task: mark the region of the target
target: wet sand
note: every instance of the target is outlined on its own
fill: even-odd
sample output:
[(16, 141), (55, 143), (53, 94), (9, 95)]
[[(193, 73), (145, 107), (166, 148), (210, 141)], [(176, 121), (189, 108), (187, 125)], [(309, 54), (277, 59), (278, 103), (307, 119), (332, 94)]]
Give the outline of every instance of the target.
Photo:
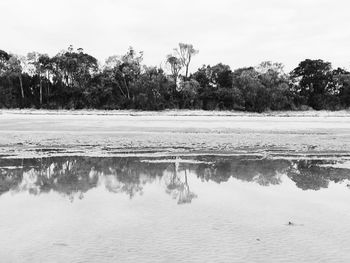
[(346, 112), (294, 112), (267, 114), (246, 114), (242, 113), (191, 111), (145, 112), (115, 111), (110, 112), (102, 111), (21, 111), (1, 111), (0, 118), (0, 155), (24, 156), (53, 155), (87, 155), (96, 156), (134, 154), (157, 154), (170, 155), (174, 154), (215, 153), (227, 154), (258, 153), (269, 156), (318, 155), (346, 155), (350, 153), (350, 114)]

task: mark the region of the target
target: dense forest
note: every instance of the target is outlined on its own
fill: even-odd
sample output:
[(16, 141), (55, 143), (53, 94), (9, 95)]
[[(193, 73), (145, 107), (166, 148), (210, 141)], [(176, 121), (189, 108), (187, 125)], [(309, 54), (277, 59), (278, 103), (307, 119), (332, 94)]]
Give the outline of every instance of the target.
[(196, 71), (190, 74), (189, 67), (192, 60), (198, 52), (191, 44), (180, 44), (165, 60), (164, 67), (150, 67), (142, 64), (144, 52), (137, 52), (131, 46), (125, 55), (109, 57), (102, 66), (96, 58), (86, 53), (82, 48), (75, 50), (72, 46), (52, 57), (35, 52), (29, 53), (25, 56), (14, 55), (0, 49), (0, 108), (90, 109), (129, 109), (152, 110), (177, 109), (233, 110), (261, 112), (271, 110), (298, 110), (315, 109), (338, 110), (350, 107), (350, 72), (341, 68), (333, 69), (331, 63), (319, 59), (315, 60), (307, 59), (299, 63), (297, 67), (289, 73), (284, 72), (282, 63), (263, 62), (259, 65), (232, 70), (229, 65), (220, 63), (214, 66), (204, 65)]

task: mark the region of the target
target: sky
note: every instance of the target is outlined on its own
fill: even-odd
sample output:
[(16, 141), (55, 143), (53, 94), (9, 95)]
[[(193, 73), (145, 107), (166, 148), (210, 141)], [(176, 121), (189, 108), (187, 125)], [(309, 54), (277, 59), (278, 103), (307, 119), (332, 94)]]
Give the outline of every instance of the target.
[(213, 65), (220, 62), (230, 65), (233, 69), (246, 66), (255, 66), (264, 60), (284, 63), (286, 71), (293, 70), (303, 58), (322, 59), (332, 62), (333, 67), (350, 68), (350, 0), (175, 0), (20, 0), (0, 0), (1, 22), (0, 49), (13, 53), (24, 55), (32, 51), (54, 55), (72, 44), (76, 48), (82, 48), (103, 63), (108, 56), (125, 54), (130, 45), (137, 51), (144, 51), (144, 64), (164, 67), (166, 55), (172, 52), (179, 42), (190, 43), (200, 52), (194, 57), (190, 70), (195, 70), (203, 64)]

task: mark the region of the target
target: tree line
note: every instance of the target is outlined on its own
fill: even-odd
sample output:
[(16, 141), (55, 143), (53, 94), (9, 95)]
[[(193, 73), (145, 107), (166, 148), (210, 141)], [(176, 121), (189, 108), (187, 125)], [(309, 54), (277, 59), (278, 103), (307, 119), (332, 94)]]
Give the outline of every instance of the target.
[(32, 51), (25, 56), (13, 54), (0, 50), (0, 108), (86, 109), (128, 109), (151, 110), (176, 109), (233, 110), (261, 112), (271, 110), (303, 110), (312, 108), (316, 110), (336, 110), (348, 108), (350, 104), (350, 72), (341, 68), (333, 69), (331, 63), (320, 59), (305, 59), (292, 72), (286, 73), (281, 63), (263, 62), (259, 65), (232, 70), (229, 65), (219, 63), (213, 66), (204, 65), (193, 73), (188, 72), (191, 61), (198, 52), (191, 44), (180, 43), (165, 59), (165, 67), (152, 67), (143, 65), (143, 52), (138, 52), (131, 47), (124, 55), (109, 57), (102, 66), (96, 58), (86, 53), (80, 48), (75, 50), (72, 46), (52, 57)]

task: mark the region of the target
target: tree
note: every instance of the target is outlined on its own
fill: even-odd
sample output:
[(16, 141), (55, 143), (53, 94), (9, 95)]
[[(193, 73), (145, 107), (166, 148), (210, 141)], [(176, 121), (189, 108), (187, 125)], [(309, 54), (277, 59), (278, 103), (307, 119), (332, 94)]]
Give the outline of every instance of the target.
[(180, 87), (181, 100), (182, 108), (194, 108), (196, 105), (196, 101), (198, 97), (198, 91), (200, 87), (199, 83), (194, 79), (192, 79), (185, 81), (181, 82)]
[(175, 50), (178, 55), (182, 65), (185, 67), (185, 77), (187, 80), (188, 76), (189, 66), (193, 56), (197, 54), (198, 54), (199, 51), (194, 49), (193, 45), (191, 44), (179, 43), (179, 47), (175, 49)]
[[(81, 108), (85, 106), (86, 94), (85, 92), (93, 78), (98, 72), (98, 63), (96, 58), (84, 52), (81, 48), (76, 52), (71, 45), (67, 51), (61, 52), (51, 59), (49, 69), (53, 74), (53, 80), (56, 86), (61, 88), (60, 97), (67, 108)], [(40, 64), (41, 68), (45, 68), (45, 64)], [(40, 63), (47, 61), (43, 58)]]
[(220, 88), (232, 88), (233, 83), (232, 78), (232, 72), (230, 68), (230, 66), (220, 63), (210, 68), (210, 81), (211, 85), (216, 86)]
[(198, 94), (199, 98), (200, 99), (202, 104), (202, 108), (206, 110), (211, 110), (216, 109), (217, 106), (219, 102), (218, 101), (218, 95), (217, 88), (212, 82), (212, 71), (210, 65), (204, 65), (191, 75), (191, 78), (195, 79), (199, 84)]
[(262, 112), (270, 108), (268, 103), (270, 98), (268, 92), (266, 88), (262, 83), (259, 77), (261, 75), (252, 67), (248, 68), (244, 68), (238, 69), (233, 72), (233, 86), (241, 91), (244, 99), (244, 109), (248, 111), (253, 111)]
[(333, 70), (333, 94), (339, 98), (341, 106), (346, 107), (350, 107), (350, 72), (347, 71), (343, 69), (338, 68), (338, 69)]
[[(22, 71), (23, 71), (21, 59), (19, 56), (13, 54), (9, 54), (4, 51), (0, 50), (0, 77), (5, 77), (7, 80), (7, 95), (11, 95), (9, 96), (13, 98), (13, 101), (17, 101), (16, 104), (18, 104), (18, 101), (21, 107), (23, 106), (23, 101), (25, 97), (22, 76)], [(12, 95), (16, 94), (15, 90), (18, 86), (19, 87), (20, 101), (17, 96), (13, 97)]]
[(261, 74), (266, 74), (268, 73), (273, 74), (277, 77), (285, 77), (286, 75), (286, 73), (284, 71), (284, 66), (282, 63), (267, 61), (263, 61), (254, 69)]
[[(51, 76), (51, 74), (53, 71), (52, 61), (50, 57), (46, 54), (41, 54), (43, 55), (40, 55), (38, 60), (41, 70), (41, 74), (43, 74), (42, 78), (40, 79), (44, 78), (46, 85), (47, 101), (47, 103), (50, 97)], [(42, 94), (41, 96), (41, 104), (42, 102)], [(41, 94), (43, 93), (41, 88)]]
[(157, 110), (164, 109), (167, 107), (171, 107), (171, 89), (168, 81), (162, 69), (155, 67), (148, 67), (144, 66), (141, 75), (131, 84), (132, 92), (134, 95), (133, 104), (133, 108), (147, 110)]
[(211, 65), (204, 65), (191, 75), (189, 71), (190, 64), (198, 51), (191, 44), (180, 43), (174, 52), (166, 57), (167, 75), (162, 68), (143, 66), (143, 52), (136, 52), (131, 46), (124, 55), (109, 57), (101, 67), (96, 58), (88, 54), (81, 48), (76, 49), (71, 45), (65, 50), (52, 57), (36, 52), (30, 52), (26, 57), (13, 54), (0, 50), (0, 107), (28, 107), (77, 109), (82, 108), (125, 109), (138, 109), (157, 110), (169, 108), (180, 108), (214, 110), (234, 110), (255, 111), (307, 109), (311, 106), (316, 110), (323, 109), (336, 110), (350, 106), (350, 72), (342, 68), (332, 69), (331, 63), (319, 59), (315, 60), (307, 59), (303, 61), (290, 73), (286, 75), (282, 64), (266, 61), (255, 67), (248, 67), (231, 70), (230, 66), (222, 63)]
[(210, 82), (211, 74), (211, 67), (209, 66), (204, 65), (195, 72), (190, 76), (195, 79), (200, 84), (201, 88), (205, 88), (205, 87), (209, 86)]
[(306, 98), (307, 104), (317, 110), (321, 109), (325, 107), (326, 96), (331, 86), (332, 80), (332, 67), (330, 62), (326, 62), (320, 59), (315, 60), (307, 59), (298, 64), (300, 65), (291, 72), (291, 77), (297, 84), (298, 89), (297, 92), (302, 96)]
[(0, 74), (1, 74), (7, 70), (7, 63), (10, 57), (10, 55), (6, 52), (2, 50), (0, 50)]
[(134, 81), (139, 77), (142, 71), (142, 67), (141, 63), (143, 59), (143, 52), (136, 52), (131, 46), (128, 51), (125, 55), (121, 56), (115, 56), (109, 57), (106, 61), (106, 66), (103, 73), (109, 75), (112, 85), (117, 87), (119, 91), (120, 96), (121, 96), (129, 103), (133, 98), (133, 94), (131, 94), (131, 86)]
[(255, 69), (259, 74), (259, 79), (262, 84), (265, 88), (267, 94), (270, 99), (266, 101), (267, 103), (267, 108), (274, 110), (290, 110), (294, 108), (294, 97), (292, 91), (291, 93), (289, 76), (283, 70), (284, 66), (280, 63), (275, 63), (268, 61), (266, 61), (257, 66)]
[(2, 50), (0, 50), (0, 106), (5, 106), (7, 107), (12, 106), (12, 102), (14, 101), (14, 97), (12, 93), (13, 93), (12, 84), (9, 77), (10, 73), (9, 68), (9, 63), (10, 55), (6, 52)]
[(30, 65), (32, 65), (32, 67), (30, 70), (30, 72), (32, 76), (36, 75), (38, 77), (39, 83), (39, 94), (40, 108), (42, 105), (43, 100), (42, 73), (43, 71), (41, 62), (40, 61), (41, 54), (37, 52), (31, 52), (27, 54), (27, 59)]
[(22, 100), (25, 98), (23, 85), (22, 74), (22, 67), (20, 59), (16, 56), (15, 55), (11, 55), (8, 61), (9, 69), (14, 75), (18, 78), (20, 86)]
[(224, 109), (236, 109), (241, 108), (240, 104), (242, 98), (240, 92), (236, 89), (233, 88), (233, 74), (229, 66), (221, 63), (214, 66), (207, 66), (203, 65), (202, 68), (198, 69), (191, 77), (195, 79), (200, 84), (199, 95), (203, 102), (204, 109), (213, 109), (217, 108)]
[(183, 66), (183, 65), (180, 59), (175, 56), (170, 54), (170, 55), (167, 56), (167, 60), (166, 61), (168, 66), (170, 67), (171, 75), (173, 79), (175, 85), (174, 86), (174, 94), (178, 85), (178, 81), (180, 72)]

